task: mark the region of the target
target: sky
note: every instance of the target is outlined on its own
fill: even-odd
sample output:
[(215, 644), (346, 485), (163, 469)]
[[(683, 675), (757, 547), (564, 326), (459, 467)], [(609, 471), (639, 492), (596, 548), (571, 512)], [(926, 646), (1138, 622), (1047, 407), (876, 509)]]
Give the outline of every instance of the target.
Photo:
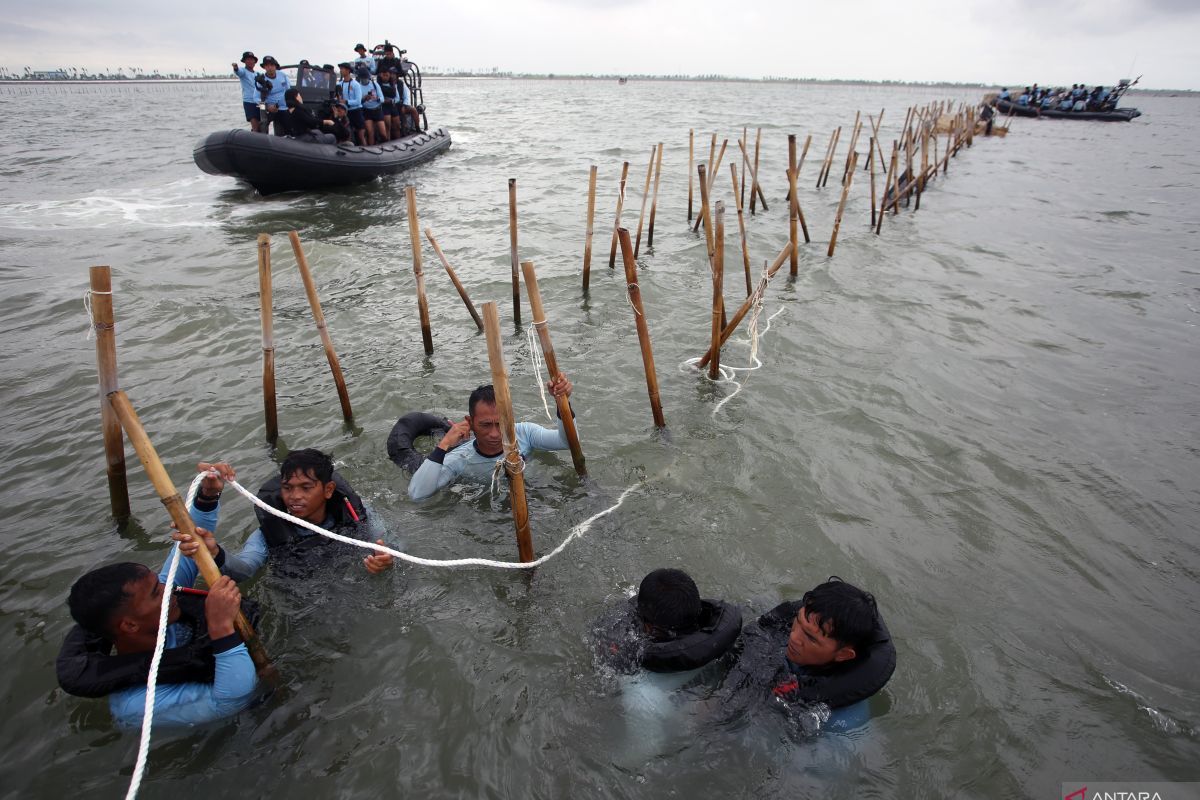
[(860, 0), (719, 2), (712, 0), (432, 0), (425, 2), (346, 0), (297, 0), (267, 4), (234, 1), (170, 3), (146, 0), (53, 0), (20, 4), (7, 0), (0, 21), (0, 65), (14, 71), (70, 66), (90, 68), (139, 67), (146, 71), (225, 70), (246, 48), (289, 64), (304, 58), (320, 63), (350, 59), (357, 41), (371, 45), (387, 38), (409, 50), (409, 57), (426, 68), (498, 69), (502, 71), (567, 74), (721, 74), (730, 76), (964, 82), (1000, 85), (1106, 84), (1144, 74), (1141, 88), (1200, 90), (1200, 2), (1193, 0), (1014, 0), (1008, 3), (973, 0)]

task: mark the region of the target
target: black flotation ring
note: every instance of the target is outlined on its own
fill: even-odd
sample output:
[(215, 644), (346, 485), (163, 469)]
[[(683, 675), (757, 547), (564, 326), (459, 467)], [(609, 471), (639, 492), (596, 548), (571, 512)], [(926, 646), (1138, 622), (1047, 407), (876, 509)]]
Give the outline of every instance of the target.
[(700, 602), (702, 606), (700, 624), (696, 631), (668, 641), (651, 641), (640, 629), (635, 601), (631, 600), (624, 609), (605, 625), (601, 633), (601, 658), (608, 664), (621, 672), (629, 673), (641, 668), (656, 673), (678, 672), (700, 668), (727, 653), (737, 640), (741, 631), (742, 617), (739, 608), (721, 601), (705, 599)]
[(428, 435), (438, 441), (450, 430), (452, 423), (444, 417), (422, 412), (411, 412), (399, 418), (389, 434), (386, 445), (388, 454), (392, 461), (405, 470), (411, 473), (415, 472), (427, 456), (414, 449), (413, 443), (419, 436)]

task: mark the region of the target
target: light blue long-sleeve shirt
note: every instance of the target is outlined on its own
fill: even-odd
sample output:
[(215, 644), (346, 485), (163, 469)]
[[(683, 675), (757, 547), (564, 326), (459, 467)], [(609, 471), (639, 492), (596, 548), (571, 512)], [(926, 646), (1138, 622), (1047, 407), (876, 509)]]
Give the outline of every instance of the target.
[(364, 109), (370, 109), (379, 108), (382, 104), (382, 91), (377, 82), (373, 79), (365, 84), (359, 83), (364, 99), (369, 94), (374, 93), (374, 99), (364, 100), (362, 104)]
[(369, 55), (365, 55), (357, 58), (351, 63), (355, 70), (357, 69), (357, 65), (362, 64), (366, 65), (372, 75), (375, 75), (377, 70), (377, 63), (375, 59)]
[(286, 105), (284, 96), (286, 92), (290, 87), (290, 83), (286, 74), (278, 70), (274, 77), (266, 78), (272, 82), (272, 87), (264, 102), (268, 105), (275, 105), (280, 109), (284, 109)]
[[(215, 659), (215, 675), (213, 683), (158, 684), (155, 690), (154, 719), (155, 725), (178, 726), (202, 724), (230, 716), (245, 707), (253, 697), (257, 684), (256, 671), (245, 644), (235, 637), (229, 637), (214, 643)], [(109, 695), (110, 710), (117, 725), (121, 727), (139, 727), (143, 719), (147, 688), (140, 686), (120, 690)], [(193, 635), (190, 627), (180, 623), (168, 625), (165, 637), (165, 649), (186, 646)], [(180, 556), (175, 578), (176, 585), (190, 587), (198, 576), (199, 568), (191, 558)], [(216, 524), (218, 511), (199, 511), (193, 508), (190, 514), (197, 527), (211, 530)], [(171, 559), (178, 548), (176, 544), (159, 574), (159, 581), (164, 583)]]
[(255, 103), (259, 102), (259, 93), (255, 83), (255, 79), (256, 75), (261, 74), (250, 70), (244, 66), (237, 68), (235, 73), (241, 82), (243, 102)]
[[(421, 465), (410, 480), (408, 491), (411, 500), (424, 500), (460, 477), (481, 482), (489, 481), (496, 465), (504, 455), (485, 456), (478, 452), (473, 438), (445, 453), (438, 448)], [(522, 457), (526, 458), (535, 450), (561, 450), (569, 448), (562, 422), (559, 418), (556, 429), (550, 429), (534, 423), (522, 422), (515, 425), (518, 448)]]
[(346, 105), (348, 110), (353, 110), (362, 108), (362, 100), (363, 94), (362, 87), (356, 79), (352, 78), (347, 80), (341, 80), (338, 84), (342, 98)]

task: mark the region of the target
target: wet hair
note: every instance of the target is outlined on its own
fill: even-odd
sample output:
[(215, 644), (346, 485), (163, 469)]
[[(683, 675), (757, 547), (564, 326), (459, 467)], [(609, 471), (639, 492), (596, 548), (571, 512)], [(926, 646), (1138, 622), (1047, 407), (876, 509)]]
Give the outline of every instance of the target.
[(832, 575), (828, 581), (819, 585), (805, 594), (802, 599), (803, 607), (811, 615), (815, 616), (823, 632), (835, 640), (842, 646), (850, 646), (860, 653), (872, 643), (878, 622), (878, 612), (875, 599), (872, 595)]
[(476, 405), (480, 402), (485, 402), (496, 406), (496, 398), (493, 385), (489, 384), (480, 386), (471, 393), (468, 403), (468, 413), (473, 416)]
[(132, 562), (120, 562), (95, 569), (80, 577), (71, 587), (67, 602), (71, 616), (82, 628), (90, 633), (108, 637), (111, 633), (111, 622), (131, 596), (125, 589), (129, 584), (142, 579), (149, 571), (146, 566)]
[(637, 609), (642, 622), (660, 631), (675, 634), (685, 634), (694, 631), (697, 627), (701, 611), (701, 603), (698, 589), (694, 581), (686, 572), (676, 569), (660, 568), (649, 573), (642, 579), (637, 597)]
[(289, 452), (280, 467), (280, 475), (282, 480), (287, 480), (296, 475), (310, 474), (323, 484), (331, 482), (334, 469), (332, 460), (329, 455), (315, 449), (308, 448)]

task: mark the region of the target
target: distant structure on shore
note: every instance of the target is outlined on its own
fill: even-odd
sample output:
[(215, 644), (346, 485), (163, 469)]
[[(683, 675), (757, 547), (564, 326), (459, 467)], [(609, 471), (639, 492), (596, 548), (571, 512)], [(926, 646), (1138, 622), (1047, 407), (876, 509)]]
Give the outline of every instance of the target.
[(207, 69), (201, 70), (186, 69), (181, 72), (162, 73), (158, 70), (145, 71), (140, 67), (106, 67), (102, 70), (94, 71), (81, 67), (69, 67), (41, 70), (35, 70), (27, 66), (19, 71), (0, 66), (0, 81), (108, 81), (131, 80), (198, 80), (233, 79), (232, 74), (220, 73), (210, 73)]

